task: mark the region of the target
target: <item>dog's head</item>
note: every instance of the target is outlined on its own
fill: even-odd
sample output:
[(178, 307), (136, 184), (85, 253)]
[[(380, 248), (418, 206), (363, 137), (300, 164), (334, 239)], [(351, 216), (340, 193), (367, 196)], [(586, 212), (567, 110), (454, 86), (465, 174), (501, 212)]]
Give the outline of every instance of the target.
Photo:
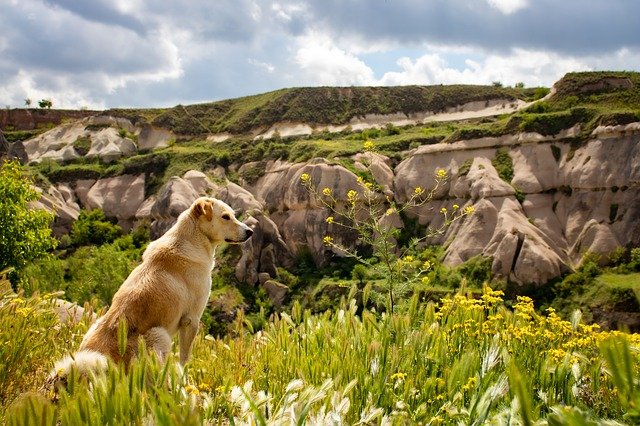
[(224, 241), (228, 243), (241, 243), (247, 240), (253, 234), (253, 230), (243, 223), (236, 219), (233, 209), (225, 203), (215, 198), (201, 197), (196, 200), (191, 207), (190, 213), (195, 220), (199, 229), (208, 237), (211, 242), (216, 243)]

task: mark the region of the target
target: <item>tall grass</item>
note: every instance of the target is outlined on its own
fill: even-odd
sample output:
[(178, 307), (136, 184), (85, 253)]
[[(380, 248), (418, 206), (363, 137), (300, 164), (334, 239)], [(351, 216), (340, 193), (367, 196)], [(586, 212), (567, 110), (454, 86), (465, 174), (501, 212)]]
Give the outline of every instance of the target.
[(631, 422), (638, 420), (639, 394), (638, 383), (640, 335), (598, 331), (598, 327), (581, 324), (579, 314), (565, 322), (552, 310), (543, 315), (535, 312), (531, 300), (522, 297), (512, 310), (504, 306), (500, 293), (486, 287), (481, 297), (474, 298), (459, 294), (434, 305), (412, 298), (405, 311), (390, 315), (360, 308), (345, 299), (338, 310), (315, 316), (295, 305), (290, 313), (272, 317), (264, 329), (255, 333), (240, 314), (228, 337), (218, 340), (202, 335), (196, 339), (192, 361), (182, 370), (172, 358), (164, 365), (144, 352), (126, 373), (122, 366), (111, 365), (105, 374), (89, 379), (72, 376), (56, 403), (37, 391), (56, 359), (77, 347), (88, 323), (60, 325), (47, 295), (24, 298), (5, 292), (0, 303), (0, 388), (2, 404), (1, 420), (9, 424), (156, 424), (197, 424), (227, 422), (237, 424), (351, 424), (412, 423), (433, 424), (536, 423), (570, 424), (607, 419)]

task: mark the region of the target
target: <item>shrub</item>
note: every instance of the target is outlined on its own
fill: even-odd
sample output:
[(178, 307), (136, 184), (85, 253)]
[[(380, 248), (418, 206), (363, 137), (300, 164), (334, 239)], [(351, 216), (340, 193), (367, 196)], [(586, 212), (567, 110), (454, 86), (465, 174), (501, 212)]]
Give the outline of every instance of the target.
[(495, 157), (492, 160), (492, 164), (496, 170), (500, 178), (509, 184), (513, 178), (513, 161), (510, 156), (508, 152), (505, 148), (501, 148), (496, 151)]
[(77, 153), (82, 156), (86, 155), (89, 151), (91, 147), (91, 141), (90, 137), (84, 136), (80, 136), (82, 137), (78, 137), (73, 143), (73, 146)]
[(49, 225), (53, 218), (53, 214), (41, 209), (30, 209), (29, 203), (39, 198), (39, 193), (31, 186), (31, 182), (23, 176), (21, 165), (16, 162), (4, 162), (0, 167), (0, 271), (12, 268), (9, 277), (14, 287), (23, 279), (22, 272), (28, 263), (38, 258), (45, 256), (49, 250), (55, 248), (57, 240), (52, 237)]
[(474, 159), (470, 157), (470, 159), (465, 160), (458, 170), (458, 174), (460, 177), (465, 176), (468, 174), (473, 163)]
[(469, 284), (479, 287), (490, 282), (492, 277), (492, 268), (493, 258), (485, 256), (479, 255), (471, 258), (462, 264), (459, 268), (460, 273), (468, 280)]
[(117, 225), (115, 225), (108, 221), (104, 213), (101, 209), (94, 209), (89, 211), (85, 210), (81, 211), (77, 220), (73, 223), (70, 234), (72, 242), (75, 246), (92, 245), (100, 245), (112, 242), (122, 234), (122, 229)]

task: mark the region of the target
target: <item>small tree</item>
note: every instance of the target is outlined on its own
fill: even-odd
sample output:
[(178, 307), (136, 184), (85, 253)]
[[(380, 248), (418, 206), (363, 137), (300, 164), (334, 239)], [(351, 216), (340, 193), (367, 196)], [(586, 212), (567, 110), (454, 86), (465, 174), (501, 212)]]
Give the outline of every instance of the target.
[(515, 88), (522, 89), (525, 87), (525, 83), (523, 82), (518, 82), (515, 84)]
[(44, 210), (30, 208), (29, 203), (35, 201), (39, 198), (39, 194), (32, 186), (30, 180), (24, 177), (19, 162), (13, 161), (3, 163), (0, 167), (0, 271), (10, 268), (9, 278), (15, 289), (21, 278), (21, 273), (26, 265), (34, 259), (45, 256), (47, 252), (56, 247), (56, 240), (52, 237), (49, 225), (54, 215)]
[(24, 99), (25, 105), (28, 109), (29, 108), (31, 107), (32, 101), (30, 98), (26, 98)]
[(41, 99), (38, 103), (39, 107), (42, 108), (50, 109), (53, 105), (53, 104), (52, 100), (48, 99)]
[[(358, 187), (346, 191), (346, 204), (329, 188), (320, 189), (315, 186), (310, 175), (305, 173), (300, 176), (301, 183), (330, 213), (326, 220), (327, 224), (336, 226), (345, 231), (355, 231), (361, 244), (372, 248), (373, 258), (364, 258), (353, 249), (340, 244), (330, 235), (326, 235), (323, 240), (325, 245), (346, 256), (354, 258), (374, 275), (383, 276), (386, 283), (386, 290), (388, 298), (387, 307), (391, 313), (396, 305), (397, 293), (401, 293), (417, 282), (428, 283), (426, 273), (433, 267), (429, 261), (415, 266), (415, 259), (409, 253), (422, 241), (440, 234), (453, 222), (474, 212), (471, 204), (464, 209), (454, 203), (451, 210), (444, 208), (440, 211), (444, 219), (441, 226), (435, 229), (428, 229), (425, 235), (413, 238), (405, 248), (398, 247), (399, 230), (389, 224), (388, 217), (425, 204), (432, 200), (436, 191), (447, 179), (446, 171), (441, 169), (435, 173), (433, 189), (427, 190), (421, 187), (416, 187), (409, 199), (402, 205), (397, 204), (390, 198), (381, 193), (375, 184), (358, 177)], [(374, 146), (371, 141), (365, 141), (364, 150), (374, 151)], [(365, 277), (353, 276), (362, 282)]]

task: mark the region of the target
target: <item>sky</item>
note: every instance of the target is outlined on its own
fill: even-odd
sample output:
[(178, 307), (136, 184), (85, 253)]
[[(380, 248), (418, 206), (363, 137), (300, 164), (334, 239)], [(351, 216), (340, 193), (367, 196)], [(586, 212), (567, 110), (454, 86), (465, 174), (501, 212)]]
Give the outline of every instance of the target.
[(567, 72), (593, 70), (640, 70), (640, 0), (625, 0), (253, 0), (0, 0), (0, 106), (23, 107), (26, 100), (52, 99), (54, 108), (166, 107), (240, 97), (288, 87), (435, 84), (489, 84), (499, 80), (503, 85), (550, 86)]

